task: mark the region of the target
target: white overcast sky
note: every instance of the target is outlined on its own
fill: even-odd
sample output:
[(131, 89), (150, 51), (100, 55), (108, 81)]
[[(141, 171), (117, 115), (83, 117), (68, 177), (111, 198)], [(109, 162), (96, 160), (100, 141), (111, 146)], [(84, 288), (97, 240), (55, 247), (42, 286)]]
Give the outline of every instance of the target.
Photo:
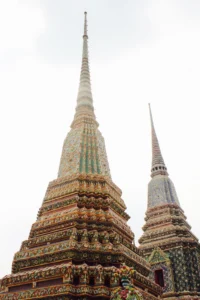
[(104, 137), (113, 180), (122, 190), (128, 213), (131, 217), (129, 223), (135, 234), (136, 243), (141, 234), (147, 203), (147, 185), (150, 179), (151, 155), (151, 142), (148, 103), (151, 102), (154, 121), (162, 152), (171, 178), (175, 185), (181, 205), (185, 212), (194, 234), (200, 237), (199, 215), (200, 209), (200, 88), (200, 0), (195, 0), (39, 0), (0, 0), (0, 134), (1, 138), (0, 159), (1, 204), (0, 215), (0, 276), (10, 273), (13, 255), (20, 248), (21, 242), (27, 238), (32, 224), (35, 220), (49, 181), (56, 179), (63, 141), (69, 129), (74, 114), (79, 81), (82, 45), (83, 21), (83, 11), (88, 11), (89, 49), (93, 96), (97, 119)]

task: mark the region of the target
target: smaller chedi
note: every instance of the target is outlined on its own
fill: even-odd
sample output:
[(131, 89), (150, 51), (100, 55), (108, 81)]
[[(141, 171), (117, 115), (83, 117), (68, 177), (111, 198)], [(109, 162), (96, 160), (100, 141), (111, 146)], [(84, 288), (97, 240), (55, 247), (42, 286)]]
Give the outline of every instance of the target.
[(154, 125), (151, 110), (149, 105), (152, 131), (152, 159), (151, 180), (148, 186), (148, 206), (145, 219), (146, 223), (143, 227), (144, 232), (139, 241), (143, 256), (151, 265), (151, 272), (150, 278), (162, 287), (163, 293), (163, 298), (172, 300), (179, 299), (195, 300), (200, 298), (200, 246), (198, 240), (191, 231), (191, 228), (187, 221), (178, 199), (174, 185), (168, 175), (167, 169), (161, 152)]

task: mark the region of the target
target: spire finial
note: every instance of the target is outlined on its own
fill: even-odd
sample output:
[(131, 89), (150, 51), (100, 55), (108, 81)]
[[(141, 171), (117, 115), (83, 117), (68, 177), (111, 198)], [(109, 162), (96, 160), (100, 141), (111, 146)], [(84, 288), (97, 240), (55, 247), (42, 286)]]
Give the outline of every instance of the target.
[(151, 109), (151, 105), (152, 104), (148, 103), (149, 108), (150, 118), (152, 129), (154, 126), (153, 119)]
[(87, 36), (87, 12), (85, 10), (84, 14), (85, 16), (84, 23), (84, 36)]
[(159, 144), (155, 130), (153, 120), (150, 103), (149, 104), (149, 110), (151, 123), (152, 137), (152, 162), (151, 177), (153, 177), (156, 175), (168, 175), (166, 166), (165, 165), (164, 160), (162, 156)]
[(84, 12), (84, 26), (83, 43), (82, 62), (79, 87), (78, 93), (77, 100), (76, 112), (74, 120), (75, 120), (77, 116), (88, 114), (92, 117), (95, 118), (94, 114), (93, 101), (91, 89), (90, 74), (89, 68), (88, 49), (88, 45), (87, 24), (87, 12)]

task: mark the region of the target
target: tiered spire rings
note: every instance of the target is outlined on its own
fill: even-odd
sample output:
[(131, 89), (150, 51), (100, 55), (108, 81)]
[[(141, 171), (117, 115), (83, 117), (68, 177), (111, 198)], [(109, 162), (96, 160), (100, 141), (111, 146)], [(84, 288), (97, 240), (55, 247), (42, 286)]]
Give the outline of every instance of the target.
[(71, 126), (71, 130), (68, 134), (64, 142), (58, 177), (63, 177), (67, 176), (84, 174), (105, 175), (111, 178), (105, 145), (103, 137), (98, 129), (98, 124), (94, 113), (92, 92), (91, 91), (90, 73), (89, 69), (88, 50), (87, 18), (87, 14), (85, 11), (84, 26), (83, 43), (82, 62), (79, 87), (77, 101), (76, 112)]

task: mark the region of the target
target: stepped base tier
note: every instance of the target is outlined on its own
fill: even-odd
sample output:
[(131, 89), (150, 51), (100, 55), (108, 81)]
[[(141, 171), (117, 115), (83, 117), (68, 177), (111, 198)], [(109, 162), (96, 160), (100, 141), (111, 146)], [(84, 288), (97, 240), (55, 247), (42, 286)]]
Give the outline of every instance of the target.
[(199, 244), (197, 239), (191, 232), (182, 209), (178, 206), (174, 204), (165, 205), (153, 208), (148, 210), (146, 216), (146, 225), (143, 227), (144, 233), (140, 240), (143, 257), (150, 263), (152, 271), (150, 277), (153, 281), (155, 278), (155, 274), (156, 270), (162, 270), (164, 279), (163, 293), (163, 298), (176, 299), (200, 299), (200, 289), (199, 266)]
[(60, 178), (50, 183), (36, 222), (32, 226), (29, 239), (23, 242), (20, 251), (15, 254), (12, 269), (12, 274), (4, 277), (1, 282), (0, 300), (21, 299), (109, 299), (116, 293), (116, 288), (121, 288), (121, 281), (125, 275), (129, 277), (136, 291), (145, 299), (157, 299), (163, 290), (148, 278), (150, 271), (150, 266), (141, 256), (140, 252), (133, 243), (134, 236), (127, 223), (129, 217), (125, 212), (125, 206), (121, 196), (121, 191), (109, 179), (99, 175), (80, 175)]

